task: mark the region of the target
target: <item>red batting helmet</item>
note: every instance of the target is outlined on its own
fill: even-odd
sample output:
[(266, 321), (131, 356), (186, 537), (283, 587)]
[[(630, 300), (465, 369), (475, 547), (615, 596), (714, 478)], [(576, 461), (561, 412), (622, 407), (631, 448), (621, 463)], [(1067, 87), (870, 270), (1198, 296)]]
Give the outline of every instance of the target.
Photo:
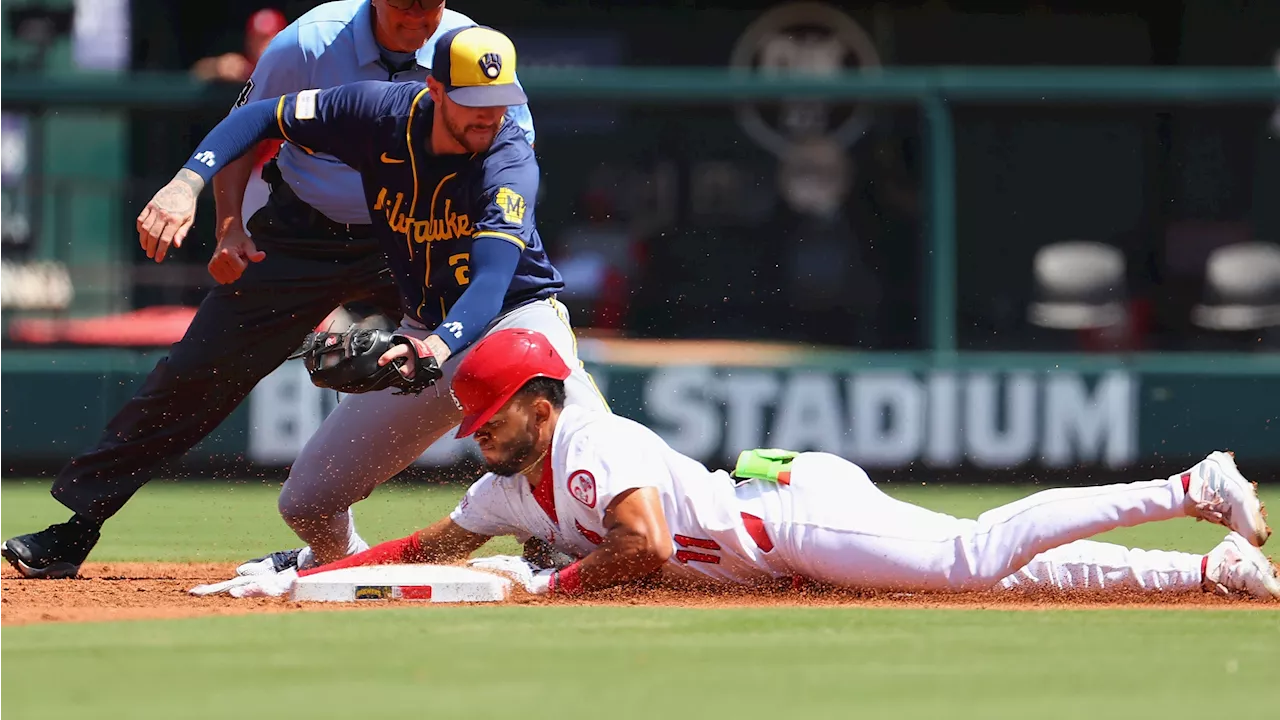
[(518, 391), (530, 380), (541, 376), (564, 381), (572, 372), (547, 338), (541, 333), (525, 329), (507, 329), (492, 333), (475, 344), (467, 356), (460, 363), (452, 381), (452, 394), (465, 414), (456, 437), (461, 438), (469, 436), (485, 423)]

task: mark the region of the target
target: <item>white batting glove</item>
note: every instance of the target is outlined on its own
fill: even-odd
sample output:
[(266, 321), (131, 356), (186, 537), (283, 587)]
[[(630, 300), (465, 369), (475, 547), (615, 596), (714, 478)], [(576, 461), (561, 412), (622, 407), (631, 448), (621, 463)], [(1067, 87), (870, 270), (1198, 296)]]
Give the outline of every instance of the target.
[(467, 561), (467, 566), (476, 569), (503, 575), (524, 586), (528, 586), (538, 569), (533, 565), (517, 556), (498, 555), (494, 556), (472, 559)]
[(224, 593), (236, 598), (257, 597), (279, 597), (289, 593), (298, 577), (296, 569), (289, 568), (279, 573), (253, 576), (239, 576), (223, 582), (198, 586), (189, 590), (190, 594), (197, 596), (215, 595)]
[(540, 595), (548, 594), (550, 590), (550, 584), (553, 576), (557, 571), (554, 569), (546, 569), (540, 571), (535, 574), (529, 583), (525, 586), (527, 591), (533, 594)]
[(501, 556), (501, 555), (467, 560), (468, 567), (495, 573), (509, 578), (523, 586), (528, 593), (542, 595), (549, 591), (550, 582), (554, 569), (540, 570), (535, 566), (518, 556)]

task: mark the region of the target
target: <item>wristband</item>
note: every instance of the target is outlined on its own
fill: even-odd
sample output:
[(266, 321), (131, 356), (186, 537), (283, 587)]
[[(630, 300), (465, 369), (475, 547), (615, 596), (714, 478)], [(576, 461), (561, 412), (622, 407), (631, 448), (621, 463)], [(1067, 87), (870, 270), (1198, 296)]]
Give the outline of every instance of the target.
[(582, 592), (582, 583), (580, 575), (580, 562), (575, 562), (564, 568), (553, 572), (549, 587), (548, 594), (574, 595)]

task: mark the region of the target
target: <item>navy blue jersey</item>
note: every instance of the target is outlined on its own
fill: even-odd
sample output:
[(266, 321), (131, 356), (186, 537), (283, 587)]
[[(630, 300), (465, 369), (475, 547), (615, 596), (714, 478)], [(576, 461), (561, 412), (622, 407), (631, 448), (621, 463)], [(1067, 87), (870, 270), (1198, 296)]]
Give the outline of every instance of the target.
[[(564, 287), (561, 277), (547, 257), (535, 226), (535, 202), (539, 180), (538, 164), (523, 128), (507, 117), (487, 153), (435, 156), (429, 147), (435, 108), (424, 83), (365, 81), (322, 90), (309, 90), (280, 97), (275, 113), (279, 136), (308, 152), (325, 152), (360, 172), (373, 224), (401, 290), (406, 312), (429, 328), (439, 327), (470, 281), (469, 266), (473, 241), (493, 237), (510, 243), (521, 250), (515, 271), (504, 297), (501, 312), (553, 295)], [(482, 328), (467, 328), (468, 337)]]

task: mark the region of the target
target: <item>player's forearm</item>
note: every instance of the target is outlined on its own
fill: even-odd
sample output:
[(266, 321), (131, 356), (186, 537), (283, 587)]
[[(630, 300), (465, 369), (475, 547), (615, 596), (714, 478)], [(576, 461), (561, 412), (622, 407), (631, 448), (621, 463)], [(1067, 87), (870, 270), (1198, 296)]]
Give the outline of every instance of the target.
[(261, 141), (268, 138), (282, 139), (276, 119), (275, 111), (278, 100), (261, 100), (246, 105), (233, 111), (216, 126), (201, 142), (184, 167), (201, 177), (207, 183), (226, 166), (239, 159), (255, 147)]
[(224, 166), (213, 178), (213, 186), (216, 208), (216, 235), (220, 240), (229, 228), (241, 227), (243, 223), (242, 210), (245, 190), (255, 167), (254, 156), (249, 153)]
[(439, 328), (433, 333), (447, 346), (450, 355), (455, 354), (477, 340), (501, 310), (508, 289), (519, 261), (521, 250), (510, 241), (489, 237), (475, 239), (471, 251), (471, 275), (466, 289), (450, 310)]
[(550, 593), (555, 594), (571, 594), (610, 588), (639, 580), (651, 574), (662, 566), (671, 556), (670, 542), (664, 543), (651, 532), (641, 528), (635, 529), (616, 527), (608, 533), (604, 542), (583, 559), (557, 572), (551, 583)]
[(180, 183), (184, 184), (190, 188), (192, 192), (192, 197), (191, 202), (200, 195), (206, 185), (205, 180), (195, 173), (185, 168), (179, 170), (169, 184)]
[(385, 542), (337, 561), (298, 572), (299, 576), (303, 576), (345, 568), (370, 565), (393, 564), (417, 562), (413, 559), (422, 553), (418, 533), (406, 537)]
[(445, 519), (403, 538), (385, 542), (343, 559), (300, 572), (301, 576), (345, 568), (370, 565), (412, 563), (447, 563), (463, 560), (489, 538), (462, 529), (449, 518)]

